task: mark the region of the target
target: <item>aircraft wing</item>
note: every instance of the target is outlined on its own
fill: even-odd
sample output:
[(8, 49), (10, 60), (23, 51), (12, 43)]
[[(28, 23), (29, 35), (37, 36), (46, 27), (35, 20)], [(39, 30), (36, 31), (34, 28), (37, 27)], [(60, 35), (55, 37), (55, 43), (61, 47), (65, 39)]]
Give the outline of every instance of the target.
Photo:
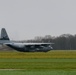
[(26, 45), (50, 45), (55, 43), (23, 43)]
[(25, 45), (50, 45), (55, 43), (20, 43), (8, 42), (3, 43), (6, 44), (14, 44)]
[(25, 43), (25, 46), (28, 47), (34, 47), (32, 46), (37, 47), (44, 46), (48, 46), (54, 43)]

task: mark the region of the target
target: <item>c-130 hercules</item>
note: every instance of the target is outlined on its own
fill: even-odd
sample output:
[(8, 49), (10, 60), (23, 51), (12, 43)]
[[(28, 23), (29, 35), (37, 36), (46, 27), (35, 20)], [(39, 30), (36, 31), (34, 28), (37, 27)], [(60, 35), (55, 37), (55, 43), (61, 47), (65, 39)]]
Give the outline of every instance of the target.
[(10, 40), (6, 31), (5, 28), (2, 28), (1, 33), (1, 35), (0, 44), (4, 45), (3, 44), (8, 46), (18, 51), (23, 52), (47, 52), (53, 49), (51, 45), (53, 43), (17, 43)]

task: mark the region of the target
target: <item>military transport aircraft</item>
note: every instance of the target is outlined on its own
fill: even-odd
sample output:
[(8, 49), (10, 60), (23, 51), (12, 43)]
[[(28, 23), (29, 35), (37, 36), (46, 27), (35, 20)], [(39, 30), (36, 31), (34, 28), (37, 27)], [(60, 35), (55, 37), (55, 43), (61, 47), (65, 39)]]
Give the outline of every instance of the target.
[(9, 46), (10, 47), (18, 51), (25, 52), (47, 52), (53, 49), (51, 45), (53, 43), (17, 43), (10, 40), (6, 31), (5, 28), (2, 28), (1, 33), (0, 44)]

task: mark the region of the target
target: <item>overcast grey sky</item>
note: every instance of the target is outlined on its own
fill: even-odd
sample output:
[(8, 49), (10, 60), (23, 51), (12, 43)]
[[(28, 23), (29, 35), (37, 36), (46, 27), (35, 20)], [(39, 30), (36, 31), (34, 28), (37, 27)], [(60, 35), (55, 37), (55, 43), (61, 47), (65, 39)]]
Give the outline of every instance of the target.
[(2, 28), (6, 28), (9, 36), (12, 39), (19, 40), (30, 39), (34, 38), (36, 36), (41, 36), (48, 35), (57, 36), (63, 34), (69, 33), (70, 34), (76, 34), (76, 0), (0, 0), (0, 29)]

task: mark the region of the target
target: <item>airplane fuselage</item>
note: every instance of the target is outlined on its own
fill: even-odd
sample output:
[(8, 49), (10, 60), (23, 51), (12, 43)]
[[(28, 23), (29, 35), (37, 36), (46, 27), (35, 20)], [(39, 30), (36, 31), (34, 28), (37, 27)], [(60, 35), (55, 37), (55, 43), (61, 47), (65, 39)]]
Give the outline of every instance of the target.
[(50, 45), (43, 46), (38, 45), (34, 46), (36, 45), (29, 46), (31, 45), (27, 45), (21, 44), (23, 45), (19, 44), (21, 45), (17, 44), (13, 43), (14, 44), (8, 44), (6, 45), (18, 51), (23, 52), (47, 52), (53, 49), (52, 48)]

